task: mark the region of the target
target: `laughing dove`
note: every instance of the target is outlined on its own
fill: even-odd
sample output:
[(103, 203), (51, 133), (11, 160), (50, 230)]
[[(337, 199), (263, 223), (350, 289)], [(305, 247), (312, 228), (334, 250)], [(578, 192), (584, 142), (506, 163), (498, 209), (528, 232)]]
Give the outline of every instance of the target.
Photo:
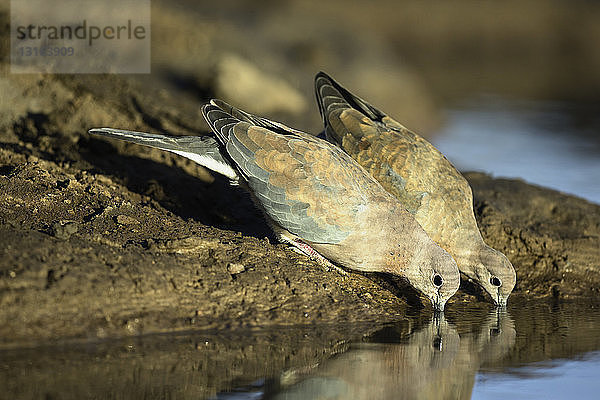
[(176, 137), (103, 128), (89, 130), (93, 134), (103, 135), (173, 152), (188, 158), (238, 183), (249, 191), (279, 239), (294, 246), (306, 254), (323, 262), (327, 260), (350, 269), (371, 272), (386, 272), (406, 278), (411, 285), (430, 299), (435, 310), (443, 310), (445, 303), (459, 287), (459, 272), (453, 258), (432, 240), (399, 201), (386, 191), (359, 165), (338, 147), (314, 136), (297, 131), (275, 122), (253, 116), (216, 99), (202, 108), (204, 117), (215, 134), (217, 139), (197, 137)]
[(325, 73), (321, 72), (316, 75), (315, 86), (317, 101), (325, 126), (325, 136), (329, 141), (338, 145), (362, 166), (388, 191), (398, 198), (414, 216), (431, 238), (454, 257), (461, 272), (489, 293), (497, 306), (505, 306), (516, 281), (515, 271), (507, 256), (485, 244), (476, 223), (473, 210), (472, 191), (467, 181), (443, 155), (434, 146), (387, 115), (345, 89)]

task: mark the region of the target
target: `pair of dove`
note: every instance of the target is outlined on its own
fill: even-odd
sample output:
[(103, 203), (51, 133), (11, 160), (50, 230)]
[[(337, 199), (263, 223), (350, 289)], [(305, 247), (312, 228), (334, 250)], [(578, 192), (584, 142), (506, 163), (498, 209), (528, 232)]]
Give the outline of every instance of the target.
[(202, 108), (202, 114), (216, 137), (170, 136), (106, 128), (90, 129), (92, 133), (166, 150), (187, 158), (245, 187), (279, 239), (327, 266), (338, 265), (358, 271), (390, 273), (404, 278), (416, 289), (430, 299), (435, 310), (443, 310), (447, 300), (458, 290), (461, 273), (484, 289), (498, 306), (505, 306), (516, 280), (514, 268), (504, 255), (485, 244), (478, 229), (473, 212), (471, 188), (463, 177), (442, 154), (429, 143), (365, 101), (352, 94), (321, 71), (315, 78), (316, 96), (325, 127), (326, 140), (288, 127), (280, 123), (252, 115), (219, 100), (213, 100)]

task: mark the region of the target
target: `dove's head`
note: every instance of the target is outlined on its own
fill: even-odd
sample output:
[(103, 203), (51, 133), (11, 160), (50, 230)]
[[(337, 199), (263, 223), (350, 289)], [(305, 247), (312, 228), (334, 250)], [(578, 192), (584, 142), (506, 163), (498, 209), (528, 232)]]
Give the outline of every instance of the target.
[(436, 311), (443, 311), (445, 305), (449, 298), (455, 294), (458, 289), (460, 282), (460, 274), (456, 263), (452, 257), (443, 249), (429, 239), (426, 243), (422, 243), (416, 250), (405, 272), (405, 276), (409, 280), (410, 284), (430, 299), (432, 303), (433, 307)]
[(490, 295), (497, 306), (502, 307), (506, 306), (508, 298), (516, 283), (516, 274), (513, 266), (506, 256), (502, 253), (484, 244), (477, 252), (473, 252), (469, 258), (469, 273), (465, 273), (484, 289)]

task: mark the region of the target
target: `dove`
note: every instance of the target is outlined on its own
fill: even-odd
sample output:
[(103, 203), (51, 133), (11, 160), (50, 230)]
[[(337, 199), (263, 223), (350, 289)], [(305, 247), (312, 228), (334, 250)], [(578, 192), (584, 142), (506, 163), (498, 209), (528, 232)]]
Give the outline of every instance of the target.
[(430, 143), (375, 107), (350, 92), (321, 71), (315, 78), (315, 89), (319, 110), (323, 119), (326, 139), (338, 145), (370, 173), (384, 188), (395, 196), (415, 217), (418, 222), (433, 240), (452, 255), (463, 275), (483, 288), (492, 298), (496, 306), (504, 307), (517, 281), (514, 268), (506, 256), (485, 243), (478, 228), (474, 214), (472, 191), (467, 181), (449, 161)]
[(432, 240), (396, 198), (390, 194), (357, 163), (337, 146), (311, 135), (289, 128), (282, 124), (248, 114), (219, 100), (214, 100), (202, 108), (202, 113), (216, 137), (170, 136), (104, 128), (90, 129), (90, 133), (150, 146), (178, 154), (230, 179), (232, 183), (246, 188), (279, 240), (289, 244), (325, 265), (336, 265), (357, 271), (389, 273), (401, 277), (430, 300), (435, 310), (442, 311), (447, 301), (458, 289), (460, 278), (458, 269), (452, 257)]

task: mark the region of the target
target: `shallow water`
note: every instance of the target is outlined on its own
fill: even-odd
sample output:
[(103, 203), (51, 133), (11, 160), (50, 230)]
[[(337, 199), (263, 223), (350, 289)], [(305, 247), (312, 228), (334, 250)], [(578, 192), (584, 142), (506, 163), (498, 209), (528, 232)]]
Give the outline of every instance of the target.
[(600, 368), (600, 352), (589, 352), (573, 359), (558, 359), (514, 368), (507, 373), (499, 373), (480, 371), (477, 376), (471, 399), (500, 399), (513, 398), (546, 399), (554, 398), (561, 399), (574, 397), (591, 399), (597, 398), (600, 388), (599, 372)]
[(469, 309), (462, 305), (451, 306), (441, 318), (421, 312), (393, 324), (361, 327), (315, 326), (221, 333), (196, 333), (151, 336), (91, 344), (75, 344), (0, 352), (0, 398), (95, 398), (104, 399), (137, 398), (288, 399), (487, 398), (560, 398), (569, 397), (593, 398), (600, 386), (600, 309), (586, 304), (555, 304), (543, 302), (527, 302), (514, 298), (506, 311), (500, 312), (490, 309)]
[(484, 97), (475, 103), (469, 103), (463, 108), (448, 110), (446, 124), (432, 139), (433, 144), (460, 170), (476, 170), (490, 173), (495, 176), (516, 178), (576, 195), (600, 204), (600, 108), (591, 106), (578, 106), (566, 103), (525, 102), (507, 101), (492, 97)]

